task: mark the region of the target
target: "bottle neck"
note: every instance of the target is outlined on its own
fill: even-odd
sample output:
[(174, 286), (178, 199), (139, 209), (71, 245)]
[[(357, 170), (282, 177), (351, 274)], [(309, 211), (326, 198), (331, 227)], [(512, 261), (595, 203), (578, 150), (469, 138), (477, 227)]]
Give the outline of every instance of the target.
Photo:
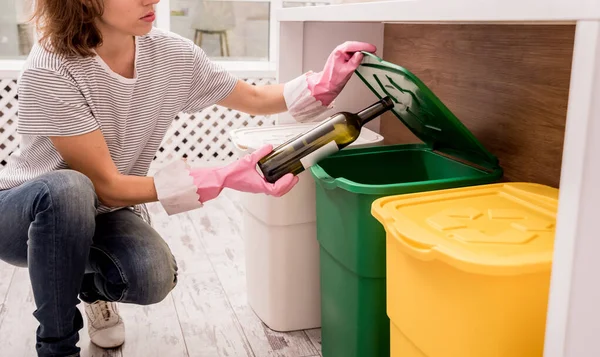
[(391, 110), (394, 106), (393, 102), (390, 97), (385, 97), (373, 105), (372, 105), (358, 112), (357, 115), (359, 117), (361, 126), (365, 124), (384, 113), (389, 110)]

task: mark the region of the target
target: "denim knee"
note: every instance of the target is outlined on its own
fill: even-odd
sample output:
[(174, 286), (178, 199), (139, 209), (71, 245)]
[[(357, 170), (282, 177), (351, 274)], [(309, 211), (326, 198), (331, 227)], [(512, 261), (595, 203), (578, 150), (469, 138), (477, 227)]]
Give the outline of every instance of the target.
[(164, 261), (158, 261), (145, 260), (143, 261), (138, 261), (137, 272), (134, 279), (130, 279), (128, 283), (127, 292), (125, 298), (136, 304), (143, 305), (148, 305), (158, 303), (165, 299), (177, 284), (177, 269), (173, 263)]
[[(38, 203), (47, 207), (51, 206), (55, 216), (55, 222), (64, 227), (71, 225), (75, 225), (80, 230), (85, 231), (90, 233), (90, 240), (93, 236), (93, 230), (95, 226), (96, 211), (99, 204), (93, 184), (89, 178), (83, 174), (77, 171), (65, 169), (55, 171), (42, 175), (38, 179), (45, 187), (45, 191)], [(32, 211), (38, 212), (46, 207), (38, 207)]]

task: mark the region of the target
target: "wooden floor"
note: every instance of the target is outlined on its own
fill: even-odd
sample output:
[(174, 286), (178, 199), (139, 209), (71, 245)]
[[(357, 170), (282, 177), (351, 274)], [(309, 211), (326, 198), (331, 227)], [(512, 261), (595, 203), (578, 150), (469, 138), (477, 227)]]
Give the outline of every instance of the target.
[[(197, 357), (236, 357), (241, 356), (268, 357), (283, 357), (320, 356), (320, 329), (284, 333), (279, 333), (269, 330), (257, 317), (247, 304), (246, 291), (244, 247), (240, 233), (241, 209), (234, 193), (225, 191), (220, 197), (195, 211), (168, 217), (158, 204), (149, 205), (155, 227), (168, 243), (177, 259), (180, 271), (178, 285), (164, 301), (152, 306), (118, 305), (126, 326), (126, 342), (121, 348), (114, 350), (102, 350), (90, 343), (86, 326), (80, 333), (83, 356), (164, 357), (186, 356)], [(0, 339), (2, 356), (35, 356), (35, 331), (37, 323), (32, 314), (35, 308), (27, 270), (13, 267), (0, 261)]]

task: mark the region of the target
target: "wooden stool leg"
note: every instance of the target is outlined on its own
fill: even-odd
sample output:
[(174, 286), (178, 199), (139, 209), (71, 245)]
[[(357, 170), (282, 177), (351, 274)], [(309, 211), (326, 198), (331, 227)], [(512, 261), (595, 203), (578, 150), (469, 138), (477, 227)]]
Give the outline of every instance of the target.
[(219, 36), (220, 48), (221, 57), (224, 57), (224, 49), (223, 36), (223, 32), (219, 32)]
[(225, 30), (224, 34), (226, 50), (226, 56), (230, 56), (230, 50), (228, 40), (228, 36), (226, 31)]

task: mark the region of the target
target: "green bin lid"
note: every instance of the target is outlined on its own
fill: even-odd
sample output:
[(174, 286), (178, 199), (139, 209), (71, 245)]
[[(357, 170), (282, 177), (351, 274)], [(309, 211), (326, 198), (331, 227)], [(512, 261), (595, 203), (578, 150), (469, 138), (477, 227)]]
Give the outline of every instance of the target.
[(483, 169), (492, 170), (498, 168), (498, 159), (490, 153), (442, 102), (434, 95), (432, 91), (413, 74), (403, 67), (385, 61), (375, 55), (364, 51), (365, 56), (363, 62), (355, 72), (358, 76), (375, 94), (380, 99), (386, 96), (391, 97), (395, 105), (392, 111), (411, 131), (415, 135), (432, 149), (474, 166), (479, 166)]

